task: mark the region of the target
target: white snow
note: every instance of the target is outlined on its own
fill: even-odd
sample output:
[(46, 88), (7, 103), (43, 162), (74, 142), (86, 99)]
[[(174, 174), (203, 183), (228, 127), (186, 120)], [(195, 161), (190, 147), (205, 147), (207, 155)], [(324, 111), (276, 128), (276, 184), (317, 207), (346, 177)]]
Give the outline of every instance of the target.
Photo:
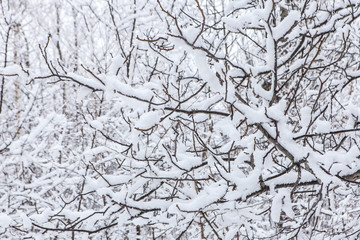
[(119, 68), (121, 68), (123, 65), (125, 60), (119, 53), (119, 55), (113, 58), (112, 61), (111, 65), (109, 69), (109, 74), (112, 75), (116, 75), (117, 72)]
[(295, 23), (299, 21), (301, 16), (299, 11), (291, 11), (287, 14), (289, 15), (281, 21), (273, 30), (273, 36), (276, 41), (282, 37), (285, 36), (286, 33), (288, 33)]
[(295, 215), (292, 208), (290, 196), (290, 189), (279, 189), (277, 194), (275, 196), (272, 201), (271, 212), (271, 219), (275, 222), (279, 222), (281, 213), (283, 211), (288, 217), (293, 218)]
[(231, 120), (227, 118), (225, 118), (219, 121), (214, 125), (214, 129), (219, 132), (230, 137), (230, 139), (236, 141), (240, 139), (241, 137), (240, 133), (239, 132), (235, 127)]
[(160, 111), (150, 111), (150, 112), (143, 113), (137, 122), (135, 123), (135, 127), (140, 130), (148, 130), (155, 126), (157, 124), (158, 124), (162, 115), (161, 115)]
[(318, 120), (320, 121), (316, 121), (316, 128), (315, 132), (318, 133), (326, 133), (330, 132), (332, 127), (331, 122), (324, 120)]
[(5, 229), (10, 226), (10, 225), (13, 221), (11, 217), (8, 215), (4, 213), (0, 213), (0, 228), (3, 232), (4, 230)]
[(89, 125), (92, 127), (100, 131), (102, 131), (104, 126), (103, 127), (103, 123), (101, 121), (97, 120), (93, 120), (87, 123), (91, 124)]
[[(199, 209), (202, 209), (211, 204), (215, 202), (225, 195), (225, 194), (227, 190), (227, 186), (223, 186), (215, 184), (208, 186), (206, 186), (199, 194), (199, 195), (192, 199), (187, 201), (183, 201), (176, 204), (175, 205), (182, 210), (189, 211), (195, 211)], [(173, 210), (174, 207), (169, 208)]]
[(200, 51), (195, 51), (197, 52), (193, 52), (193, 54), (194, 62), (199, 72), (200, 77), (205, 81), (207, 82), (210, 87), (214, 92), (218, 92), (222, 88), (219, 82), (219, 80), (216, 76), (214, 70), (209, 67), (208, 60), (204, 52)]

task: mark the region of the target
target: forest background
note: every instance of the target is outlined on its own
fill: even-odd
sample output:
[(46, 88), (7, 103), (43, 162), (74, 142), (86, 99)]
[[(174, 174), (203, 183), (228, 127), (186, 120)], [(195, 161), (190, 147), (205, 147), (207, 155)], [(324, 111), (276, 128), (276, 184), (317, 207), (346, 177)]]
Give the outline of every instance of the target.
[(1, 0), (0, 6), (0, 238), (19, 239), (360, 239), (360, 194), (359, 186), (360, 170), (360, 90), (359, 86), (360, 68), (360, 0), (179, 0), (173, 1), (157, 0), (80, 0), (25, 0), (19, 1)]

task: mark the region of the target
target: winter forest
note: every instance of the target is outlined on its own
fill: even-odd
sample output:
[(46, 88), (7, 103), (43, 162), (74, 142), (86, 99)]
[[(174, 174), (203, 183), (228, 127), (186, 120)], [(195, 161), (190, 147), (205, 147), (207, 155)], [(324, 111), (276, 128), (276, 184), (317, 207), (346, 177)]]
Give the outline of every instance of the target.
[(63, 0), (0, 0), (0, 239), (227, 239), (360, 239), (360, 0)]

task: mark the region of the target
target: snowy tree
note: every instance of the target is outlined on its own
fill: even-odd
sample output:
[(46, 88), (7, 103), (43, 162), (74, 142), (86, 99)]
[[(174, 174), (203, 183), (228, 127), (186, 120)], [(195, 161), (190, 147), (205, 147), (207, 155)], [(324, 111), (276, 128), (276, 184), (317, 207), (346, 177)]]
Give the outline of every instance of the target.
[[(0, 228), (2, 236), (11, 238), (88, 239), (301, 239), (356, 239), (360, 236), (358, 187), (360, 174), (359, 115), (359, 30), (360, 2), (356, 0), (317, 1), (313, 0), (269, 0), (217, 1), (213, 0), (149, 1), (133, 0), (121, 1), (26, 1), (18, 5), (2, 2), (1, 37), (3, 43), (1, 77), (1, 153)], [(45, 8), (49, 10), (50, 24), (42, 22)]]

